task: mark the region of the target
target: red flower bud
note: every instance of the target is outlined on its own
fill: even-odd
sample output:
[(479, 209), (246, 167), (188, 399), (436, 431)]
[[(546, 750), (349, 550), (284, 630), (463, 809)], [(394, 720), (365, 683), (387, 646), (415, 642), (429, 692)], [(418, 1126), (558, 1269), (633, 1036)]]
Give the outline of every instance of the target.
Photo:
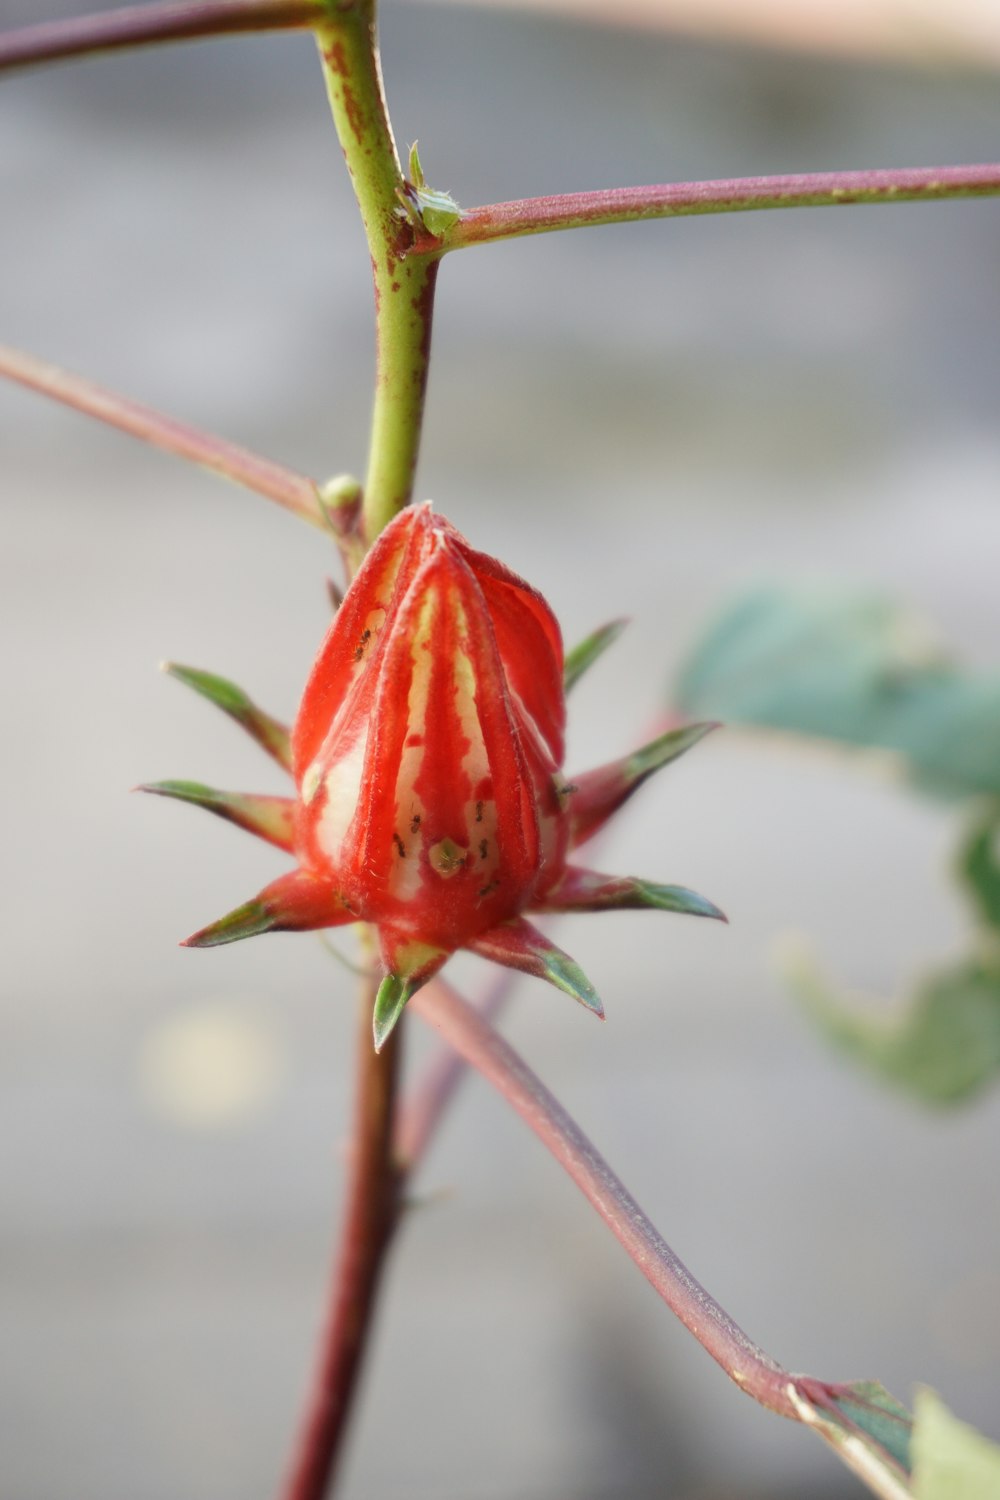
[(402, 513), (384, 532), (356, 576), (314, 665), (292, 734), (293, 771), (299, 795), (297, 850), (302, 866), (329, 881), (346, 915), (377, 926), (383, 960), (389, 973), (425, 976), (451, 952), (524, 910), (561, 871), (568, 831), (557, 779), (563, 753), (562, 645), (557, 623), (541, 596), (500, 564), (473, 551), (456, 530), (426, 505)]
[[(543, 597), (499, 562), (473, 550), (451, 524), (424, 505), (401, 513), (376, 542), (347, 592), (313, 666), (291, 734), (290, 754), (296, 800), (220, 794), (193, 782), (166, 782), (146, 789), (197, 803), (294, 852), (299, 867), (274, 881), (255, 899), (187, 940), (190, 946), (208, 946), (273, 929), (309, 929), (362, 921), (376, 928), (385, 974), (374, 1013), (376, 1046), (385, 1040), (409, 996), (460, 947), (545, 978), (601, 1014), (600, 1000), (573, 961), (522, 918), (525, 910), (593, 910), (641, 906), (719, 916), (716, 907), (682, 888), (607, 877), (566, 865), (569, 844), (583, 841), (653, 771), (701, 737), (698, 731), (679, 731), (568, 788), (561, 777), (564, 742), (564, 664), (560, 629)], [(270, 753), (288, 761), (282, 730), (229, 683), (184, 667), (170, 670), (238, 719)], [(572, 680), (599, 653), (607, 630), (576, 654), (569, 670)]]

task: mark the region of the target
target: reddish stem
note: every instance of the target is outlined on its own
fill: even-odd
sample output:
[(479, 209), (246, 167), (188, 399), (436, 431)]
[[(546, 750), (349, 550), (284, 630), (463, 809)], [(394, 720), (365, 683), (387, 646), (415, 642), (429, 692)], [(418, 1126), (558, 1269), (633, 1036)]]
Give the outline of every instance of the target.
[(469, 1064), (478, 1070), (521, 1116), (572, 1178), (667, 1305), (738, 1386), (768, 1409), (792, 1419), (802, 1420), (792, 1400), (792, 1377), (752, 1341), (689, 1272), (574, 1121), (517, 1054), (480, 1015), (441, 980), (433, 980), (409, 1002)]
[(335, 1262), (330, 1302), (305, 1416), (282, 1495), (284, 1500), (322, 1500), (330, 1485), (350, 1414), (374, 1310), (383, 1260), (399, 1216), (402, 1175), (397, 1168), (392, 1143), (402, 1024), (398, 1025), (379, 1054), (374, 1051), (370, 1028), (375, 986), (366, 980), (360, 1004), (355, 1115), (345, 1220)]
[(81, 17), (73, 17), (22, 28), (0, 36), (0, 71), (144, 45), (264, 31), (310, 28), (322, 20), (327, 9), (321, 0), (167, 0)]
[(332, 523), (324, 513), (314, 481), (238, 445), (184, 423), (22, 352), (0, 346), (0, 374), (156, 447), (206, 468), (269, 498), (319, 528), (327, 530)]
[[(442, 1119), (467, 1073), (467, 1061), (450, 1045), (444, 1045), (428, 1063), (419, 1084), (401, 1106), (396, 1133), (396, 1156), (402, 1170), (409, 1176), (418, 1168), (430, 1146)], [(511, 969), (502, 969), (498, 974), (485, 996), (474, 1008), (485, 1022), (493, 1023), (502, 1010), (521, 976)]]
[(1000, 162), (948, 167), (854, 171), (760, 177), (654, 185), (527, 199), (467, 209), (444, 237), (447, 250), (475, 244), (592, 225), (734, 211), (957, 198), (1000, 194)]

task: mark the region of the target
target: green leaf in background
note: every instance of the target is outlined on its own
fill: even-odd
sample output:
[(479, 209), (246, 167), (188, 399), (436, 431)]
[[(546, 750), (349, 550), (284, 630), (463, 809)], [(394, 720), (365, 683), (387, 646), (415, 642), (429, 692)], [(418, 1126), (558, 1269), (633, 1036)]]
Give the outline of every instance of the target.
[(912, 1443), (913, 1459), (913, 1493), (916, 1500), (996, 1500), (1000, 1493), (1000, 1448), (951, 1414), (935, 1394), (927, 1389), (918, 1392), (915, 1404), (915, 1420)]
[(769, 588), (752, 592), (731, 606), (706, 633), (680, 669), (675, 706), (687, 716), (750, 724), (833, 741), (897, 752), (910, 772), (935, 791), (951, 795), (1000, 795), (1000, 676), (967, 672), (947, 660), (915, 617), (882, 599), (830, 591)]
[(781, 957), (780, 966), (809, 1017), (835, 1046), (855, 1061), (927, 1104), (944, 1105), (966, 1100), (1000, 1074), (1000, 968), (986, 960), (973, 959), (925, 978), (904, 1010), (874, 1013), (835, 991), (806, 952), (798, 949)]
[(925, 1103), (944, 1104), (965, 1100), (1000, 1074), (1000, 866), (995, 845), (1000, 827), (1000, 676), (968, 672), (947, 660), (915, 618), (881, 599), (828, 591), (769, 588), (755, 591), (734, 604), (712, 626), (681, 668), (675, 704), (685, 715), (710, 717), (893, 754), (922, 790), (978, 801), (976, 819), (959, 852), (958, 869), (982, 927), (968, 959), (922, 978), (909, 1002), (891, 1012), (862, 1007), (837, 992), (802, 953), (787, 968), (793, 988), (810, 1018), (842, 1052)]
[(997, 857), (1000, 834), (1000, 803), (990, 805), (989, 810), (978, 818), (959, 853), (958, 867), (981, 919), (992, 928), (1000, 929), (1000, 864)]

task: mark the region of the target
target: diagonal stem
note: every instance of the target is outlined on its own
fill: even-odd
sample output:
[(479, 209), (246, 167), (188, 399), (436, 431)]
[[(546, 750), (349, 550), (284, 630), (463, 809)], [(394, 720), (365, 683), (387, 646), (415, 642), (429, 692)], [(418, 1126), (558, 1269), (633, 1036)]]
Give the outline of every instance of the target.
[(398, 1025), (379, 1054), (372, 1047), (371, 1019), (376, 983), (366, 976), (361, 989), (357, 1050), (355, 1115), (345, 1217), (335, 1261), (329, 1306), (304, 1418), (281, 1500), (323, 1500), (331, 1483), (352, 1408), (374, 1311), (384, 1258), (399, 1218), (402, 1179), (392, 1146), (402, 1026)]
[(752, 1341), (689, 1272), (574, 1121), (517, 1054), (490, 1025), (446, 983), (436, 978), (409, 1002), (469, 1064), (481, 1072), (534, 1131), (595, 1208), (663, 1300), (737, 1385), (765, 1407), (783, 1416), (800, 1419), (792, 1398), (793, 1378)]
[(256, 32), (308, 28), (314, 26), (327, 11), (323, 0), (164, 0), (82, 17), (72, 17), (13, 30), (0, 36), (0, 72), (139, 46)]
[(467, 209), (443, 237), (446, 250), (472, 245), (561, 230), (605, 224), (748, 210), (963, 198), (1000, 194), (1000, 162), (960, 166), (835, 172), (665, 184), (534, 198), (494, 204)]
[[(451, 1045), (443, 1045), (428, 1063), (419, 1082), (402, 1103), (396, 1130), (396, 1156), (401, 1168), (409, 1177), (418, 1169), (429, 1149), (444, 1116), (452, 1102), (468, 1070), (466, 1061)], [(510, 968), (499, 971), (485, 995), (476, 1005), (477, 1012), (486, 1023), (493, 1024), (500, 1014), (521, 976)]]
[(17, 350), (0, 346), (0, 375), (91, 416), (156, 447), (208, 469), (267, 497), (320, 529), (329, 530), (330, 523), (320, 503), (318, 488), (313, 480), (227, 440), (188, 425), (105, 388)]

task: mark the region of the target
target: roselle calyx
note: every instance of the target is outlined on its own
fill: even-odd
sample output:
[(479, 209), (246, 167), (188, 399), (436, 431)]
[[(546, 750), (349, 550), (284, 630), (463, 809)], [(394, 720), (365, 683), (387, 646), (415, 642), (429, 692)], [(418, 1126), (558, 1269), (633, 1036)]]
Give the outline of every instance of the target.
[[(569, 849), (589, 837), (655, 768), (677, 757), (712, 726), (687, 726), (620, 761), (568, 783), (563, 775), (565, 700), (563, 647), (558, 623), (542, 596), (498, 561), (474, 550), (455, 528), (426, 504), (404, 511), (382, 532), (347, 591), (310, 674), (286, 750), (296, 789), (291, 799), (216, 792), (197, 783), (165, 782), (144, 789), (196, 803), (288, 850), (298, 863), (249, 902), (187, 940), (188, 946), (212, 946), (270, 930), (306, 930), (359, 922), (372, 924), (384, 975), (374, 1010), (375, 1045), (382, 1046), (410, 996), (460, 948), (546, 979), (601, 1015), (601, 1001), (577, 965), (526, 919), (523, 913), (641, 907), (722, 917), (714, 905), (684, 888), (596, 874), (567, 864)], [(272, 755), (286, 748), (279, 727), (225, 680), (177, 666), (168, 669), (236, 717)], [(572, 680), (617, 632), (608, 626), (572, 657)]]

